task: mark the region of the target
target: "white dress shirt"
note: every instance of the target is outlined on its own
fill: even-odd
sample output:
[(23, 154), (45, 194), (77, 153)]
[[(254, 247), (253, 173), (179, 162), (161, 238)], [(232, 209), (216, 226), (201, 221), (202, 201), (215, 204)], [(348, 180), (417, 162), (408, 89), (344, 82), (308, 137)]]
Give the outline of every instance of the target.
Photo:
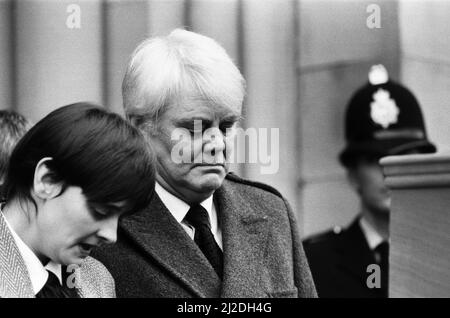
[(361, 217), (359, 221), (363, 233), (369, 246), (372, 251), (380, 244), (384, 241), (383, 237), (374, 229), (372, 225), (363, 218), (365, 217)]
[(35, 295), (42, 289), (47, 281), (48, 275), (47, 269), (48, 270), (55, 274), (60, 282), (62, 284), (62, 269), (61, 265), (51, 261), (44, 267), (38, 258), (34, 253), (23, 241), (8, 222), (5, 216), (1, 213), (0, 213), (7, 225), (10, 231), (17, 246), (27, 268), (34, 292)]
[[(165, 206), (190, 237), (194, 241), (195, 228), (183, 220), (190, 208), (189, 204), (180, 199), (169, 192), (165, 189), (156, 181), (155, 190), (156, 192)], [(222, 234), (221, 230), (219, 226), (216, 207), (213, 201), (213, 197), (212, 195), (200, 203), (201, 206), (206, 209), (208, 214), (211, 226), (211, 231), (213, 235), (218, 246), (223, 250), (222, 245)]]

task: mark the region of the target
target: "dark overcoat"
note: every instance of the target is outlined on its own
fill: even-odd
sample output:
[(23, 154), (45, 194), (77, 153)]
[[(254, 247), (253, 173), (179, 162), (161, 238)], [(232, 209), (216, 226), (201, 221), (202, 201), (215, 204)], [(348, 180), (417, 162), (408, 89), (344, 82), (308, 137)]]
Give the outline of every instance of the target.
[(121, 220), (119, 227), (117, 244), (98, 250), (94, 256), (103, 262), (112, 274), (116, 282), (117, 297), (307, 297), (315, 297), (316, 293), (312, 278), (301, 243), (295, 218), (286, 200), (274, 189), (266, 185), (244, 180), (229, 174), (222, 185), (213, 195), (218, 208), (218, 217), (222, 231), (224, 258), (224, 272), (222, 281), (197, 246), (171, 214), (156, 194), (147, 208)]

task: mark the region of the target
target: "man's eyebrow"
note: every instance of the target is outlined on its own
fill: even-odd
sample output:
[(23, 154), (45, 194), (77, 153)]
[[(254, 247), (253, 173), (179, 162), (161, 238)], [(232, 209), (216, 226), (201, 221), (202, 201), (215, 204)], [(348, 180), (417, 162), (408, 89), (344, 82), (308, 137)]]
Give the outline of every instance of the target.
[(237, 115), (231, 115), (227, 116), (223, 118), (222, 118), (221, 122), (236, 122), (240, 120), (241, 118), (241, 116)]
[(202, 124), (205, 123), (207, 124), (212, 122), (209, 118), (203, 117), (193, 117), (191, 118), (184, 118), (176, 120), (177, 123), (180, 124), (191, 124), (195, 122), (196, 121), (201, 121)]

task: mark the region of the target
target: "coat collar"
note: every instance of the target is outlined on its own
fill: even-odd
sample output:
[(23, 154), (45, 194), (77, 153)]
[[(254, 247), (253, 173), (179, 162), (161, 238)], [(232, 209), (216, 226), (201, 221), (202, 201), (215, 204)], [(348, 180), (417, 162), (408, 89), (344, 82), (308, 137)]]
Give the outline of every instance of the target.
[[(267, 245), (267, 216), (254, 209), (242, 195), (229, 181), (225, 180), (221, 188), (215, 192), (214, 197), (218, 206), (219, 223), (222, 228), (224, 259), (224, 271), (223, 284), (209, 263), (195, 243), (187, 234), (166, 208), (157, 195), (155, 194), (149, 207), (122, 220), (121, 227), (144, 251), (151, 258), (167, 270), (167, 272), (198, 297), (248, 297), (255, 296), (258, 291), (258, 279)], [(239, 290), (239, 295), (234, 293)]]
[[(224, 277), (221, 295), (223, 297), (261, 297), (265, 295), (257, 293), (261, 291), (259, 285), (259, 277), (262, 271), (265, 253), (267, 249), (268, 217), (261, 211), (255, 209), (249, 202), (242, 192), (232, 186), (226, 179), (223, 186), (217, 190), (215, 194), (219, 212), (219, 219), (221, 223), (222, 229), (224, 252)], [(235, 294), (238, 290), (239, 294)]]
[(164, 205), (155, 192), (149, 206), (143, 210), (126, 218), (122, 219), (120, 226), (138, 246), (142, 248), (145, 253), (161, 266), (166, 269), (168, 273), (183, 284), (189, 290), (198, 297), (218, 297), (220, 286), (220, 280), (214, 270), (193, 241), (183, 229)]

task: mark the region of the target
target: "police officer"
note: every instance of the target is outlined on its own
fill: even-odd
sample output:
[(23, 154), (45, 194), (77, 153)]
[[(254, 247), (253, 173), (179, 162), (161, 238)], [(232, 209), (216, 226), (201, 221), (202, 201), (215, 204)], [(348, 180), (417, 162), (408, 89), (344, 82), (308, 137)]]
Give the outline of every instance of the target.
[[(418, 153), (431, 153), (436, 151), (435, 146), (428, 140), (420, 107), (414, 95), (405, 87), (389, 79), (386, 69), (381, 65), (374, 65), (369, 73), (369, 82), (355, 92), (348, 105), (345, 122), (346, 147), (339, 156), (340, 163), (346, 168), (350, 183), (360, 198), (361, 210), (356, 219), (345, 229), (336, 228), (330, 231), (310, 237), (303, 242), (319, 297), (388, 297), (389, 214), (391, 202), (389, 192), (384, 182), (384, 178), (379, 159), (384, 156)], [(379, 264), (380, 276), (377, 284), (376, 277), (368, 285), (368, 279), (372, 272), (367, 270), (370, 264)]]

